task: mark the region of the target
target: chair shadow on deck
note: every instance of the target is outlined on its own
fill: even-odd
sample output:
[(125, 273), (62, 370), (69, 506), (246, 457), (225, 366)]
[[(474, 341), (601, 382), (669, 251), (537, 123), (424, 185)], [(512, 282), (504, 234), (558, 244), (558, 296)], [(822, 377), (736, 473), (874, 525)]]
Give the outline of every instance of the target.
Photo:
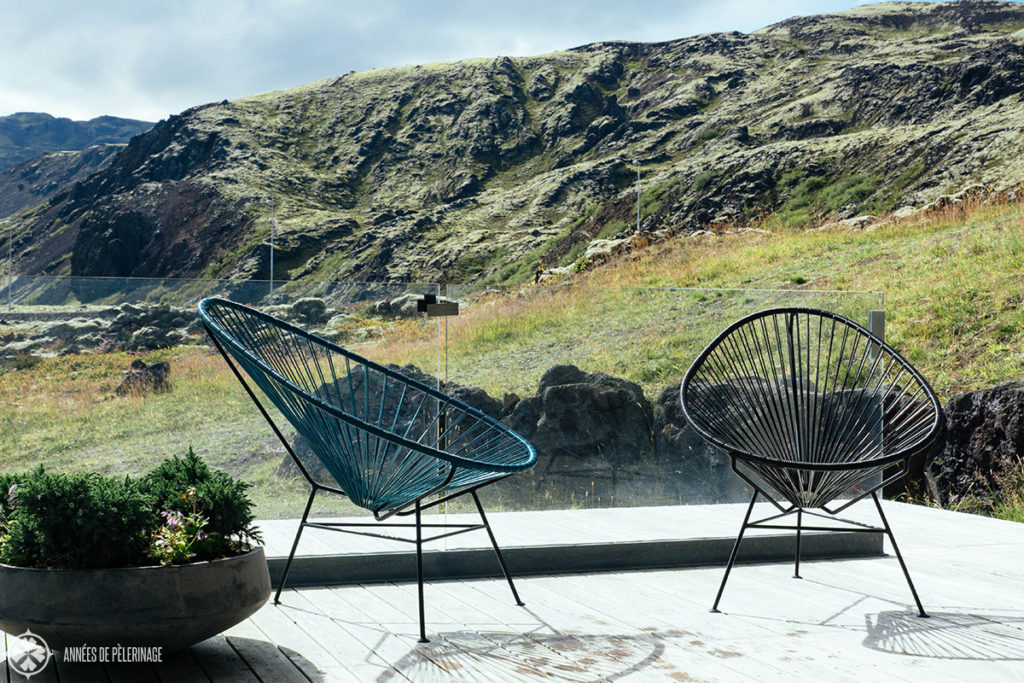
[[(537, 623), (508, 630), (469, 628), (436, 632), (436, 637), (427, 643), (416, 643), (390, 663), (380, 662), (385, 669), (375, 679), (380, 682), (397, 680), (396, 672), (413, 681), (446, 678), (456, 681), (553, 679), (580, 681), (615, 681), (653, 668), (686, 681), (688, 674), (662, 658), (667, 647), (680, 639), (693, 637), (682, 631), (646, 628), (634, 633), (598, 634), (560, 631), (527, 608), (526, 613), (537, 618)], [(391, 648), (385, 642), (391, 638), (415, 643), (415, 634), (397, 633), (391, 625), (383, 625), (366, 619), (353, 621), (333, 615), (331, 620), (346, 630), (353, 629), (362, 631), (369, 653)], [(313, 609), (291, 606), (287, 608), (293, 619), (302, 614), (322, 614)]]
[(932, 611), (929, 620), (923, 620), (905, 611), (887, 611), (864, 615), (868, 633), (863, 642), (866, 647), (887, 653), (942, 659), (993, 661), (1024, 661), (1024, 614), (993, 614), (978, 610), (960, 612)]
[(457, 680), (523, 680), (530, 678), (583, 681), (615, 681), (655, 667), (666, 672), (672, 666), (662, 659), (667, 643), (665, 634), (654, 632), (609, 635), (554, 633), (545, 630), (526, 633), (507, 631), (480, 631), (468, 629), (437, 633), (438, 637), (428, 645), (419, 645), (395, 663), (397, 669), (413, 680), (427, 679), (440, 668)]

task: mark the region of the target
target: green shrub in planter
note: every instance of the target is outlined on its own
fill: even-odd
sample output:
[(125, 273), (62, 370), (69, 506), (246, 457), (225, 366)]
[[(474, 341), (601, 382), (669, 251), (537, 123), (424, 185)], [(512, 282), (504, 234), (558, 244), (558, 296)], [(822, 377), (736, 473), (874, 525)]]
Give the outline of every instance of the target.
[(190, 450), (184, 458), (169, 458), (139, 480), (110, 478), (99, 474), (47, 473), (42, 467), (26, 473), (0, 475), (0, 562), (16, 566), (62, 569), (92, 569), (185, 563), (241, 554), (250, 550), (250, 544), (263, 542), (253, 525), (252, 504), (246, 494), (249, 484), (232, 479), (227, 473), (212, 470)]
[(40, 468), (27, 475), (5, 478), (11, 482), (7, 488), (2, 512), (4, 523), (0, 544), (0, 561), (19, 566), (61, 568), (107, 568), (138, 564), (150, 541), (151, 531), (158, 521), (149, 498), (130, 480), (120, 481), (97, 474), (76, 474), (48, 473)]
[(196, 547), (203, 555), (214, 556), (234, 553), (238, 544), (249, 541), (262, 542), (258, 532), (252, 528), (253, 519), (252, 504), (247, 495), (250, 483), (235, 480), (226, 472), (212, 469), (190, 449), (184, 458), (174, 457), (166, 460), (139, 481), (140, 489), (152, 499), (157, 510), (163, 513), (181, 512), (180, 519), (164, 515), (168, 523), (180, 522), (180, 526), (195, 526), (197, 515), (206, 521), (201, 531), (203, 538)]

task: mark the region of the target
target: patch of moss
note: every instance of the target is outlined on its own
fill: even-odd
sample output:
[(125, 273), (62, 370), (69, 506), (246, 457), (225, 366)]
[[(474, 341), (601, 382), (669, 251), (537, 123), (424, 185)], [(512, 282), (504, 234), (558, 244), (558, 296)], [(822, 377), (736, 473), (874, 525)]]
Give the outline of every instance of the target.
[(725, 128), (715, 127), (704, 130), (701, 132), (697, 139), (698, 143), (703, 143), (711, 140), (716, 139), (722, 135)]
[(480, 273), (488, 270), (498, 263), (508, 259), (508, 246), (502, 246), (490, 252), (474, 252), (460, 257), (447, 272), (446, 281), (453, 283), (465, 283)]
[(559, 266), (566, 266), (575, 263), (584, 253), (588, 245), (586, 242), (579, 242), (571, 247), (569, 251), (560, 259)]
[(615, 219), (615, 220), (610, 221), (600, 230), (596, 236), (596, 239), (607, 239), (613, 237), (623, 231), (627, 226), (624, 220)]
[(701, 172), (696, 175), (691, 183), (691, 187), (695, 192), (700, 192), (707, 188), (717, 177), (716, 171), (707, 170)]
[(860, 173), (843, 176), (833, 180), (823, 175), (818, 175), (805, 169), (795, 169), (783, 175), (778, 184), (778, 193), (786, 198), (778, 213), (780, 221), (791, 227), (800, 227), (835, 212), (844, 207), (854, 205), (857, 209), (876, 210), (876, 202), (866, 202), (877, 190), (883, 179), (880, 175), (872, 173)]

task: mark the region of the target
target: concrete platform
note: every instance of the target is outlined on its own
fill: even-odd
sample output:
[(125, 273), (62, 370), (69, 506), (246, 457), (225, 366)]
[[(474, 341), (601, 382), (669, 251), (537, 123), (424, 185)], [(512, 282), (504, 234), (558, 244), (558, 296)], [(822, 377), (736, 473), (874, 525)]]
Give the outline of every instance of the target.
[[(708, 505), (492, 513), (487, 516), (512, 573), (519, 576), (585, 572), (725, 565), (746, 509), (746, 504)], [(359, 584), (415, 580), (415, 545), (309, 528), (303, 533), (288, 581), (288, 586)], [(500, 568), (484, 531), (474, 531), (434, 543), (424, 554), (424, 572), (429, 579), (452, 579), (500, 576)], [(803, 559), (876, 556), (883, 553), (881, 533), (806, 532), (801, 552)], [(795, 534), (786, 531), (749, 530), (740, 549), (739, 562), (787, 561), (795, 556)], [(262, 521), (272, 581), (277, 585), (298, 526), (298, 520)], [(472, 514), (448, 515), (424, 515), (425, 523), (443, 524), (476, 523), (479, 517)], [(852, 506), (847, 517), (874, 524), (879, 521), (871, 501)], [(768, 503), (756, 505), (754, 514), (769, 515), (774, 509)], [(397, 529), (392, 532), (412, 538), (411, 529)], [(371, 516), (347, 521), (372, 521)]]

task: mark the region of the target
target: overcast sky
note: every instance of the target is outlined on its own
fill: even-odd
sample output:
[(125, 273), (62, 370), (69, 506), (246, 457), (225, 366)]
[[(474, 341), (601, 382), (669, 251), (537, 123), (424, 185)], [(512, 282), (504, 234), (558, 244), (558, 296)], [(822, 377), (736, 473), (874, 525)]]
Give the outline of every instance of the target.
[(155, 121), (194, 105), (290, 87), (356, 70), (480, 57), (535, 55), (603, 40), (660, 41), (715, 31), (749, 32), (792, 16), (834, 11), (866, 3), (849, 0), (360, 0), (0, 0), (0, 116), (20, 111), (39, 111), (80, 120), (104, 114)]

